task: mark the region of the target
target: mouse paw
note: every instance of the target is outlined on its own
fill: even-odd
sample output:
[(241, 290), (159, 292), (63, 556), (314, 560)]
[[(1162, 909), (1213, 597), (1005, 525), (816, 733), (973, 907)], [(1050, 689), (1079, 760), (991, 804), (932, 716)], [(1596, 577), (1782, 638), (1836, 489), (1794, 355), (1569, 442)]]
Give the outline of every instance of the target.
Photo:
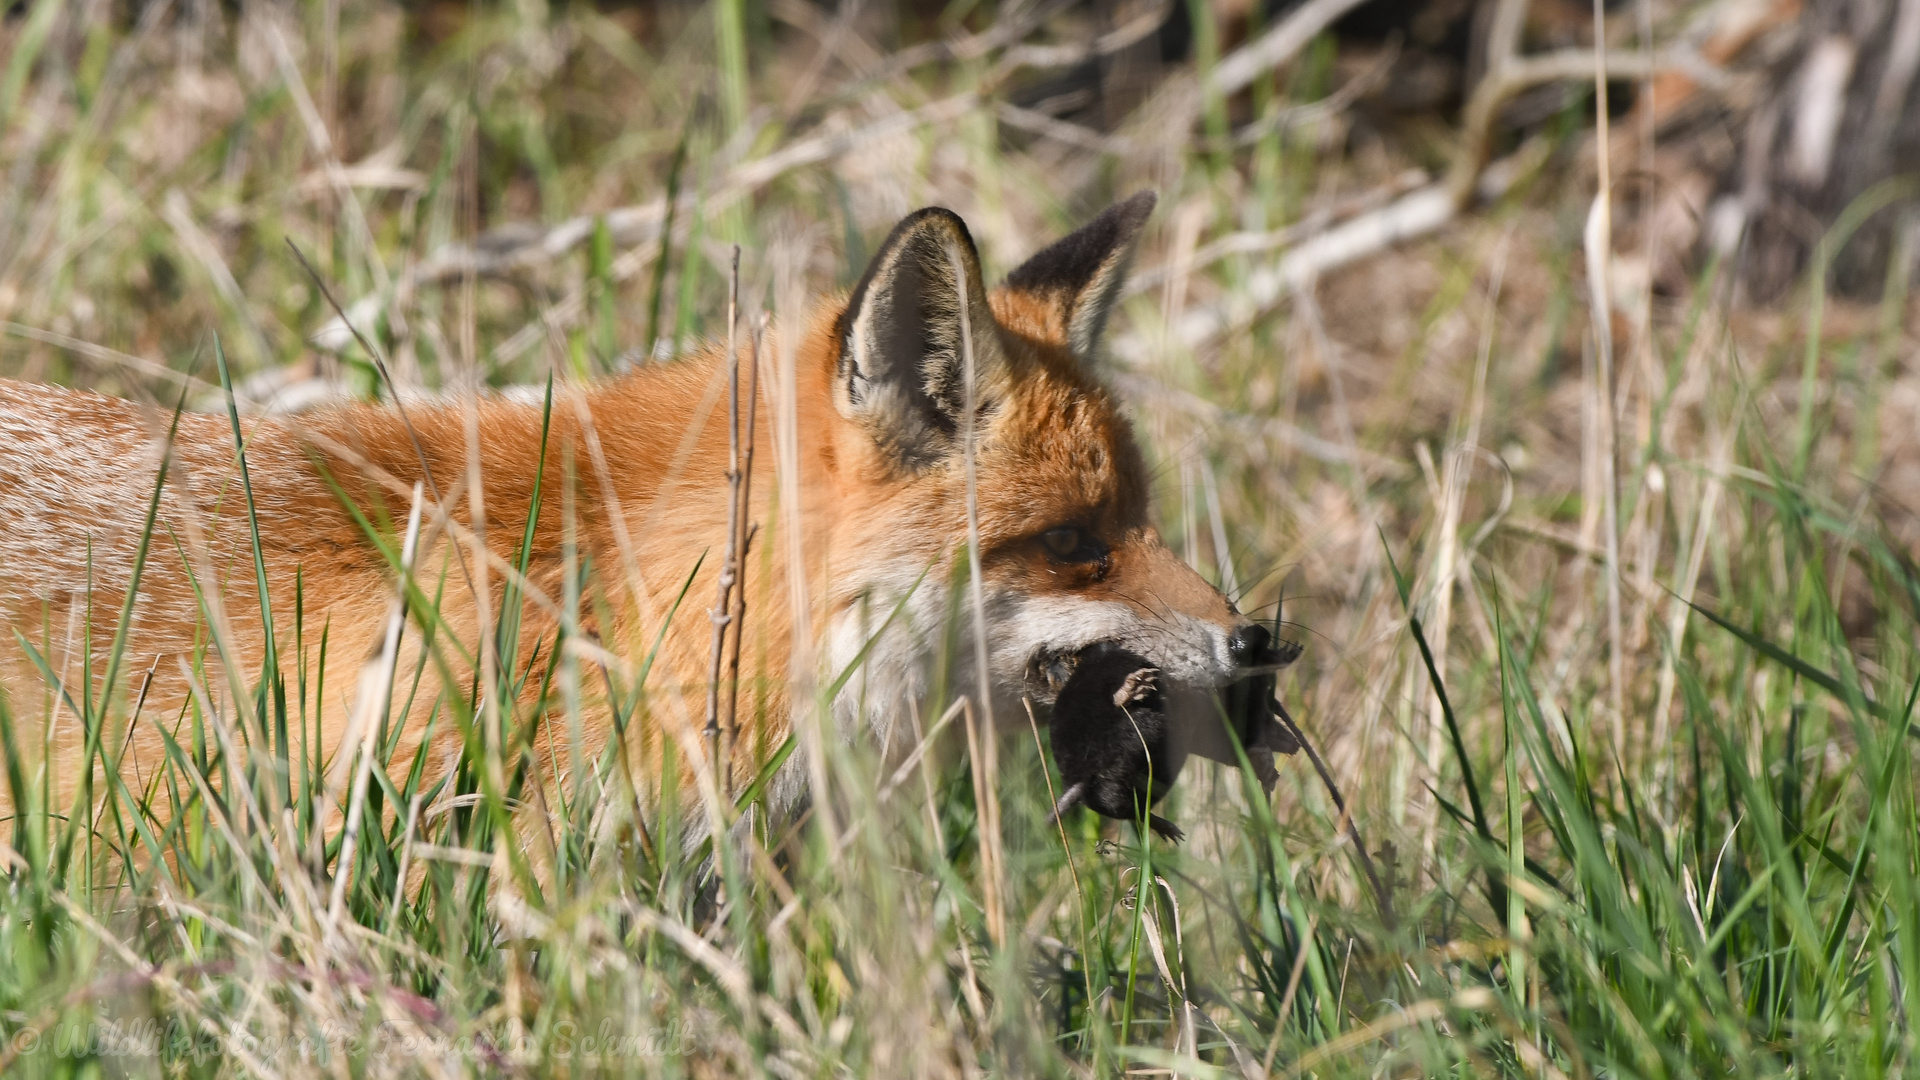
[(1185, 837), (1184, 831), (1167, 819), (1157, 815), (1149, 815), (1149, 827), (1162, 839), (1172, 843), (1178, 843), (1183, 841)]
[(1154, 668), (1141, 668), (1129, 674), (1114, 695), (1115, 706), (1123, 707), (1141, 700), (1157, 692), (1159, 671)]

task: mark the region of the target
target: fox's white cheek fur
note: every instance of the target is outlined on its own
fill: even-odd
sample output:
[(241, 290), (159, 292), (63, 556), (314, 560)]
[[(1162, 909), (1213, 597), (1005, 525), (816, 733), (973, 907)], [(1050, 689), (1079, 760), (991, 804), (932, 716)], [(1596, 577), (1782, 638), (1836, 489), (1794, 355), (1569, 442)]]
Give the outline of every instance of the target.
[(837, 614), (829, 621), (820, 678), (831, 681), (852, 670), (834, 705), (845, 738), (865, 729), (878, 747), (896, 749), (908, 739), (890, 729), (910, 705), (920, 705), (929, 688), (931, 661), (944, 635), (946, 623), (946, 591), (938, 575), (916, 560), (900, 558), (874, 563), (848, 596), (836, 600)]
[[(861, 588), (844, 602), (829, 625), (821, 677), (831, 681), (850, 669), (866, 647), (866, 657), (853, 672), (835, 703), (844, 738), (865, 729), (878, 745), (898, 748), (901, 733), (888, 730), (910, 705), (923, 705), (937, 653), (946, 635), (948, 591), (921, 567), (901, 561), (873, 566)], [(1006, 589), (990, 589), (987, 597), (989, 662), (997, 697), (1016, 697), (1025, 689), (1031, 661), (1038, 655), (1074, 653), (1098, 641), (1115, 641), (1149, 660), (1174, 683), (1208, 688), (1226, 683), (1234, 671), (1225, 627), (1184, 613), (1146, 614), (1133, 605), (1056, 594), (1037, 596)], [(953, 678), (954, 689), (971, 691), (976, 683), (970, 604), (963, 591)]]
[(1025, 676), (1032, 657), (1044, 653), (1071, 653), (1100, 641), (1116, 642), (1152, 662), (1171, 682), (1202, 687), (1218, 686), (1228, 681), (1234, 670), (1225, 627), (1184, 613), (1145, 614), (1132, 605), (1114, 601), (1098, 601), (1058, 594), (1038, 596), (1008, 592), (991, 598), (989, 612), (993, 669), (997, 684), (1004, 686), (1017, 685)]

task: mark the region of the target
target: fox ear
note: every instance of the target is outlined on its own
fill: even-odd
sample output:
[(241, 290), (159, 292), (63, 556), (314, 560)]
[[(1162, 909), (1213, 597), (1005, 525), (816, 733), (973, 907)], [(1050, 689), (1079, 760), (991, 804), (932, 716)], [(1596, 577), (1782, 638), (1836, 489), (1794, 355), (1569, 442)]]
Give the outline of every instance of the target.
[(1158, 201), (1152, 191), (1143, 191), (1109, 207), (1088, 224), (1036, 254), (1006, 277), (1006, 288), (1038, 298), (1050, 308), (1063, 343), (1081, 360), (1090, 359), (1102, 333), (1110, 310), (1118, 298), (1141, 229)]
[(973, 358), (975, 419), (992, 407), (1004, 367), (996, 323), (986, 301), (978, 255), (967, 228), (957, 215), (943, 208), (927, 208), (903, 218), (883, 244), (855, 288), (837, 326), (841, 350), (836, 373), (836, 404), (841, 414), (864, 423), (880, 445), (910, 471), (924, 468), (956, 451), (967, 400), (966, 369), (968, 345)]

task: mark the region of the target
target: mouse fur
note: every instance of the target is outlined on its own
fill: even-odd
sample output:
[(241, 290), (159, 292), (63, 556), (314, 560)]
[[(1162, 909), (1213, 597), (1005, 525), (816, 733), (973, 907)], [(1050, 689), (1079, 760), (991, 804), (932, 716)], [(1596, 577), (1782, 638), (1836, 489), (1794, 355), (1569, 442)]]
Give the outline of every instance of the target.
[[(1056, 699), (1049, 733), (1053, 753), (1066, 787), (1055, 808), (1056, 820), (1075, 805), (1084, 805), (1106, 817), (1133, 821), (1171, 788), (1187, 756), (1170, 737), (1159, 673), (1146, 659), (1111, 642), (1099, 642), (1085, 649)], [(1185, 835), (1172, 821), (1148, 812), (1147, 823), (1162, 839), (1177, 842)]]

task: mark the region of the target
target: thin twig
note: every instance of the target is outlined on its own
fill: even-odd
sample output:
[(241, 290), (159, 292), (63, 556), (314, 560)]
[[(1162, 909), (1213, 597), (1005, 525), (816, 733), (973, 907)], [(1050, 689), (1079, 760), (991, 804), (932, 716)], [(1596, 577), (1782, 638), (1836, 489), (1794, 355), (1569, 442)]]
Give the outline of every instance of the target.
[(1287, 18), (1254, 41), (1223, 58), (1213, 69), (1206, 85), (1207, 93), (1227, 96), (1245, 88), (1267, 73), (1289, 62), (1336, 20), (1361, 4), (1365, 0), (1311, 0), (1288, 14)]
[(738, 573), (741, 472), (739, 397), (739, 361), (736, 337), (738, 313), (740, 247), (736, 244), (732, 248), (725, 359), (728, 370), (728, 426), (729, 450), (727, 474), (728, 504), (724, 559), (718, 576), (716, 602), (709, 614), (712, 630), (711, 654), (704, 735), (716, 785), (721, 784), (722, 766), (720, 739), (720, 677), (725, 654), (727, 632), (732, 616), (731, 593)]
[(1307, 755), (1340, 814), (1350, 841), (1354, 846), (1363, 870), (1373, 890), (1383, 922), (1391, 930), (1396, 924), (1390, 895), (1378, 873), (1372, 858), (1359, 832), (1351, 812), (1334, 778), (1312, 742), (1290, 715), (1277, 696), (1273, 702), (1276, 714)]
[(727, 719), (721, 734), (726, 771), (724, 790), (732, 797), (731, 767), (737, 735), (737, 712), (740, 689), (740, 665), (747, 607), (745, 575), (746, 561), (759, 524), (749, 522), (760, 374), (760, 346), (766, 325), (766, 316), (762, 313), (749, 340), (750, 380), (748, 394), (746, 438), (740, 469), (741, 478), (738, 504), (740, 508), (736, 581), (732, 619), (733, 635), (726, 682), (729, 688)]

